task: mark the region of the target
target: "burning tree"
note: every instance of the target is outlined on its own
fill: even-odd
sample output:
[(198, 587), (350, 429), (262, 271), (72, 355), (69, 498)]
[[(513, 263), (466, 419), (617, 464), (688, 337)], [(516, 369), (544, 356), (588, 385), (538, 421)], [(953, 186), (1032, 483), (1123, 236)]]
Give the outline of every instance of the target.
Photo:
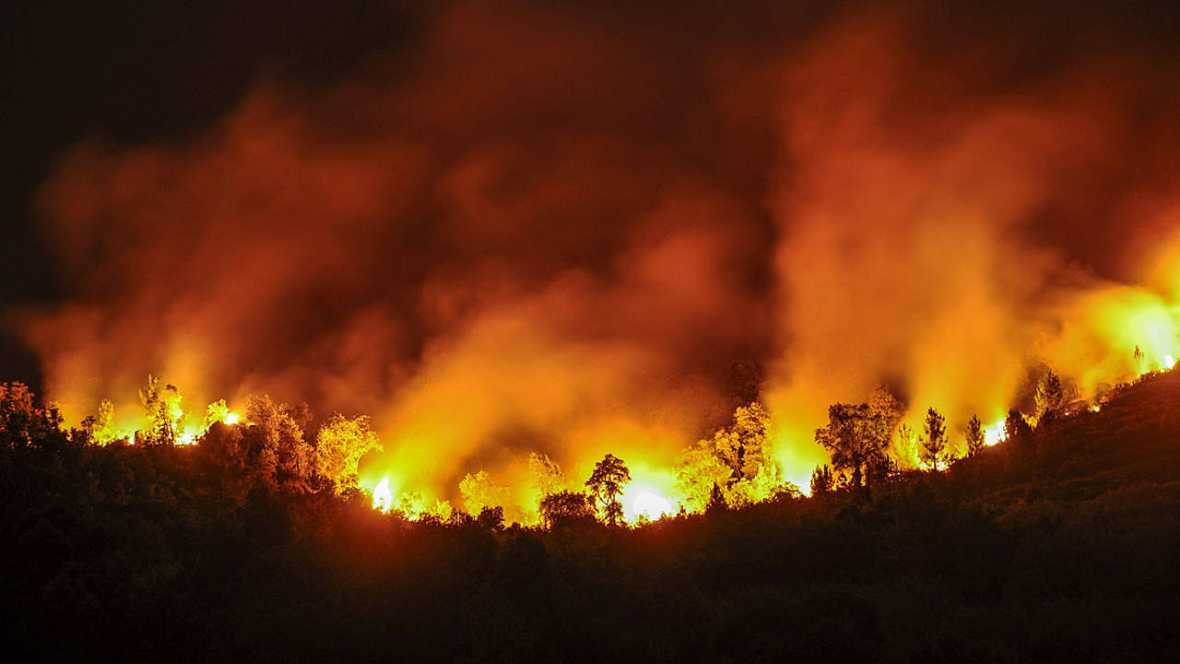
[(238, 424), (240, 420), (239, 414), (231, 410), (225, 399), (220, 399), (207, 405), (206, 416), (204, 422), (204, 427), (207, 431), (213, 424), (218, 422), (230, 425)]
[(509, 487), (495, 483), (490, 475), (484, 469), (473, 474), (469, 473), (458, 483), (463, 502), (463, 508), (470, 514), (477, 515), (487, 508), (502, 507), (509, 502), (510, 492)]
[(536, 489), (542, 497), (557, 493), (564, 487), (565, 481), (564, 475), (559, 465), (544, 453), (531, 452), (528, 457), (527, 465), (530, 478)]
[(607, 523), (612, 526), (618, 525), (623, 516), (623, 508), (619, 499), (624, 485), (631, 480), (630, 472), (624, 461), (608, 453), (596, 464), (592, 473), (586, 482), (586, 486), (590, 488), (591, 494), (595, 499)]
[(181, 396), (176, 386), (169, 384), (161, 387), (159, 378), (149, 374), (144, 388), (139, 391), (139, 398), (144, 411), (147, 424), (136, 440), (144, 445), (174, 445), (177, 441), (183, 422), (183, 411), (180, 405)]
[(102, 399), (99, 405), (97, 414), (88, 416), (83, 419), (81, 424), (83, 429), (93, 443), (100, 445), (106, 445), (121, 438), (114, 426), (114, 405), (110, 400)]
[(711, 438), (700, 441), (681, 454), (677, 467), (677, 485), (683, 495), (686, 508), (697, 512), (706, 508), (713, 487), (727, 485), (732, 476), (732, 469), (714, 454)]
[(827, 426), (816, 430), (815, 441), (830, 452), (833, 468), (848, 474), (850, 484), (855, 488), (867, 487), (875, 476), (879, 476), (890, 465), (886, 452), (891, 431), (891, 422), (878, 410), (866, 403), (856, 404), (837, 403), (829, 407), (829, 422)]
[(768, 433), (770, 426), (769, 411), (759, 402), (755, 401), (736, 409), (730, 426), (718, 429), (712, 437), (700, 440), (681, 455), (677, 480), (689, 506), (699, 510), (706, 506), (715, 487), (719, 487), (730, 504), (741, 504), (764, 499), (772, 494), (781, 483), (778, 466), (771, 457)]
[(921, 458), (921, 453), (917, 434), (909, 424), (902, 423), (897, 426), (894, 434), (893, 451), (894, 456), (908, 461), (917, 458)]
[(739, 407), (735, 410), (732, 427), (718, 431), (714, 437), (714, 447), (719, 458), (730, 470), (731, 483), (754, 478), (761, 469), (765, 461), (764, 452), (769, 424), (769, 414), (762, 404), (756, 401), (744, 406)]
[(383, 449), (376, 433), (372, 430), (369, 417), (361, 416), (350, 419), (338, 414), (328, 420), (318, 432), (316, 444), (316, 470), (318, 474), (332, 480), (338, 492), (356, 487), (358, 466), (361, 458), (370, 451)]
[(269, 485), (298, 491), (306, 491), (315, 469), (315, 448), (304, 439), (303, 425), (309, 417), (305, 407), (295, 407), (275, 402), (268, 396), (251, 398), (247, 410), (248, 418), (251, 424), (246, 430), (245, 437), (251, 457), (257, 460), (257, 465), (263, 478)]

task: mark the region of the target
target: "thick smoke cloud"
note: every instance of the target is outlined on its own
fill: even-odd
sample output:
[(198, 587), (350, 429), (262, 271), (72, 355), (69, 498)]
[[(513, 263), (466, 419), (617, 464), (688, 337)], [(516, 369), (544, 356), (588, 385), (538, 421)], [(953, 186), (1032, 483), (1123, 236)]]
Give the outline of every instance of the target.
[[(311, 403), (318, 412), (373, 413), (388, 450), (369, 467), (412, 474), (422, 490), (450, 496), (462, 475), (484, 468), (511, 474), (528, 451), (543, 451), (577, 472), (606, 451), (666, 466), (680, 447), (723, 421), (734, 404), (725, 386), (732, 363), (761, 362), (787, 477), (800, 481), (822, 457), (810, 437), (831, 401), (862, 399), (883, 383), (917, 410), (936, 405), (957, 425), (972, 413), (995, 418), (1021, 397), (1031, 368), (1048, 361), (1087, 390), (1126, 371), (1136, 338), (1094, 310), (1147, 300), (1174, 327), (1175, 283), (1156, 240), (1174, 206), (1174, 133), (1165, 132), (1159, 87), (1177, 79), (1117, 41), (1091, 54), (1061, 42), (1061, 56), (1029, 66), (1029, 48), (1056, 35), (996, 33), (1003, 21), (932, 13), (815, 9), (664, 15), (645, 9), (615, 12), (479, 3), (456, 5), (433, 20), (408, 53), (378, 60), (327, 90), (263, 82), (213, 129), (193, 139), (144, 145), (86, 143), (68, 153), (42, 190), (42, 215), (75, 299), (27, 318), (26, 337), (41, 352), (51, 395), (76, 419), (110, 395), (121, 412), (133, 412), (135, 389), (150, 370), (181, 386), (193, 403), (260, 392)], [(1171, 326), (1152, 351), (1160, 355), (1177, 343)], [(1118, 283), (1144, 278), (1155, 291)], [(1096, 355), (1102, 376), (1084, 375)], [(1124, 162), (1143, 153), (1143, 171)]]

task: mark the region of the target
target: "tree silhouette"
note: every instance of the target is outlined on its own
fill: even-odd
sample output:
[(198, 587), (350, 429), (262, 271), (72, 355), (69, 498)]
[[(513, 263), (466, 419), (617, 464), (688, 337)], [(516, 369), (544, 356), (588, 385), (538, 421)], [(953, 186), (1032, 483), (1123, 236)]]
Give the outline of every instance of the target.
[(476, 523), (482, 527), (488, 530), (498, 531), (503, 529), (504, 525), (504, 511), (501, 505), (483, 507), (476, 518)]
[(91, 442), (98, 445), (106, 445), (120, 438), (114, 427), (114, 406), (110, 400), (104, 399), (100, 401), (97, 414), (87, 416), (82, 420), (81, 425), (83, 430)]
[(867, 403), (849, 404), (837, 403), (829, 407), (829, 422), (827, 426), (816, 431), (815, 440), (831, 453), (832, 466), (837, 470), (847, 472), (850, 476), (850, 483), (855, 488), (867, 487), (873, 479), (880, 477), (890, 467), (886, 451), (891, 431), (891, 423), (881, 412), (874, 409)]
[(733, 400), (731, 404), (737, 406), (758, 401), (763, 377), (762, 367), (756, 362), (741, 361), (733, 363), (730, 367), (727, 382), (727, 391)]
[(812, 474), (810, 483), (811, 495), (814, 497), (825, 495), (831, 493), (835, 487), (835, 480), (831, 468), (825, 464), (814, 469)]
[(1031, 434), (1032, 429), (1019, 411), (1012, 409), (1007, 414), (1004, 424), (1005, 440), (1010, 441), (1021, 441), (1027, 438)]
[[(1094, 637), (1065, 645), (1064, 662), (1099, 654), (1118, 661), (1130, 641), (1154, 644), (1180, 574), (1171, 562), (1176, 538), (1169, 507), (1180, 496), (1158, 482), (1180, 464), (1176, 418), (1127, 418), (1117, 409), (1062, 421), (1067, 437), (1029, 436), (1068, 460), (1044, 453), (1015, 468), (1002, 448), (967, 470), (935, 478), (908, 474), (874, 496), (822, 496), (835, 481), (831, 468), (816, 468), (811, 499), (774, 500), (720, 510), (724, 475), (708, 514), (670, 519), (643, 530), (599, 527), (587, 496), (568, 492), (546, 494), (540, 512), (550, 531), (503, 525), (504, 512), (493, 506), (472, 516), (441, 517), (412, 506), (422, 500), (397, 490), (392, 514), (374, 513), (369, 495), (314, 483), (308, 493), (272, 489), (260, 466), (267, 436), (297, 440), (298, 412), (272, 403), (264, 421), (232, 426), (215, 420), (195, 449), (83, 444), (84, 438), (65, 438), (52, 407), (41, 406), (23, 386), (0, 385), (0, 522), (9, 574), (0, 585), (9, 635), (28, 659), (112, 659), (133, 649), (160, 659), (180, 648), (194, 657), (297, 661), (311, 652), (329, 659), (372, 661), (396, 650), (408, 659), (465, 658), (475, 661), (558, 660), (575, 649), (597, 662), (628, 653), (645, 660), (870, 660), (885, 647), (906, 660), (983, 659), (996, 652), (1032, 660), (1067, 627), (1094, 631)], [(977, 614), (981, 596), (990, 603), (984, 619), (1037, 607), (1037, 620), (966, 645), (956, 620), (922, 624), (924, 639), (889, 640), (890, 616), (912, 611), (915, 586), (958, 615)], [(1124, 405), (1132, 413), (1176, 405), (1180, 376), (1131, 387)], [(1038, 499), (1042, 479), (1085, 487), (1085, 491), (1052, 491), (1052, 501)], [(249, 610), (219, 610), (229, 586)], [(1115, 612), (1093, 611), (1114, 596), (1135, 598)], [(1103, 523), (1067, 517), (1072, 509), (1085, 516), (1098, 505)], [(1148, 661), (1168, 661), (1164, 652), (1135, 648)], [(1011, 578), (1050, 580), (1009, 590)], [(644, 639), (627, 632), (644, 615)], [(1111, 551), (1124, 565), (1110, 575)], [(588, 616), (598, 623), (589, 632), (578, 621)]]
[(1038, 384), (1034, 397), (1036, 409), (1037, 423), (1051, 423), (1060, 413), (1061, 409), (1065, 402), (1065, 391), (1060, 377), (1049, 368)]
[(59, 447), (65, 444), (66, 435), (61, 431), (62, 417), (54, 406), (40, 407), (36, 405), (32, 391), (24, 383), (14, 382), (12, 383), (0, 383), (0, 449), (20, 449), (28, 447)]
[(920, 452), (922, 461), (934, 471), (939, 471), (941, 463), (945, 460), (947, 444), (946, 427), (945, 417), (939, 413), (933, 408), (929, 408), (925, 418), (924, 433)]
[(594, 509), (586, 495), (568, 490), (547, 495), (540, 501), (540, 513), (543, 524), (549, 529), (581, 521), (589, 521), (594, 519)]
[(985, 436), (983, 430), (982, 424), (977, 415), (973, 415), (966, 425), (964, 432), (966, 452), (968, 457), (973, 457), (979, 453), (983, 448), (985, 443)]
[(158, 445), (174, 445), (182, 425), (183, 413), (180, 409), (180, 395), (177, 388), (170, 384), (161, 387), (159, 378), (149, 374), (145, 386), (139, 392), (139, 398), (145, 414), (147, 425), (138, 435), (137, 442), (145, 446)]
[(891, 432), (898, 428), (905, 411), (904, 406), (890, 390), (884, 386), (878, 386), (871, 395), (868, 403), (874, 414), (884, 420), (885, 425)]
[(622, 504), (619, 500), (623, 485), (631, 480), (630, 472), (624, 461), (609, 453), (596, 464), (592, 473), (586, 482), (597, 502), (608, 524), (614, 526), (619, 524), (623, 514)]
[(720, 511), (727, 510), (729, 506), (724, 493), (719, 485), (714, 484), (708, 501), (706, 505), (706, 513), (713, 513)]
[(250, 398), (246, 414), (251, 424), (246, 429), (244, 438), (262, 476), (269, 486), (297, 492), (306, 492), (315, 470), (315, 448), (304, 439), (303, 424), (309, 417), (304, 407), (295, 407), (275, 402), (268, 396)]

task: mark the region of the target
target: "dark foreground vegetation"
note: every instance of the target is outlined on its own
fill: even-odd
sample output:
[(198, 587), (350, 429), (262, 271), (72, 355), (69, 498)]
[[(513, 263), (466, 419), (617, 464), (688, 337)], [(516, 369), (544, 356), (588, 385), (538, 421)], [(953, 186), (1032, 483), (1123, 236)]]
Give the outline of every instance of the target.
[(1174, 617), (1180, 585), (1180, 371), (1145, 380), (1113, 398), (1101, 411), (1062, 419), (955, 463), (945, 473), (899, 473), (866, 489), (848, 488), (812, 499), (789, 496), (735, 511), (715, 505), (704, 515), (678, 517), (631, 530), (573, 517), (547, 531), (503, 527), (493, 518), (411, 522), (373, 511), (366, 496), (236, 483), (204, 448), (88, 446), (57, 429), (50, 411), (0, 413), (0, 616), (7, 660), (231, 661), (864, 662), (1165, 661), (1180, 651), (1180, 631)]

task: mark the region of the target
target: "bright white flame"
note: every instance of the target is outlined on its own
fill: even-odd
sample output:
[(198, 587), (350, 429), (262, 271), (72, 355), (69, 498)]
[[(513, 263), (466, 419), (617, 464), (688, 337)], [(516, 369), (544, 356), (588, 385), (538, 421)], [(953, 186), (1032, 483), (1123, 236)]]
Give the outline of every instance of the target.
[(1006, 440), (1005, 425), (1005, 421), (1002, 417), (1001, 419), (984, 428), (984, 442), (986, 446), (994, 446)]
[(624, 497), (624, 518), (630, 522), (634, 522), (642, 517), (653, 521), (672, 514), (676, 511), (671, 500), (652, 489), (647, 487), (637, 488), (626, 493), (631, 494)]
[(186, 430), (177, 437), (176, 442), (177, 445), (192, 445), (196, 443), (199, 433), (192, 430)]
[(1176, 359), (1171, 355), (1164, 355), (1163, 362), (1164, 367), (1166, 370), (1170, 370), (1174, 368), (1176, 363)]
[(388, 476), (386, 476), (376, 485), (372, 491), (372, 502), (373, 508), (383, 512), (387, 512), (392, 508), (393, 500), (393, 494)]
[(230, 411), (224, 416), (223, 423), (227, 425), (237, 425), (240, 421), (240, 416), (237, 412)]

